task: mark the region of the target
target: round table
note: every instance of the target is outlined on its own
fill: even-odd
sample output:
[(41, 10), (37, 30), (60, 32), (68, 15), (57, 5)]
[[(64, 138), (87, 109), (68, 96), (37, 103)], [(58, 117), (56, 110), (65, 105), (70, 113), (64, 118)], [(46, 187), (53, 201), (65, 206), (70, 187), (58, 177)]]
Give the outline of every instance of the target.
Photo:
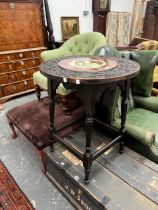
[[(40, 65), (40, 72), (48, 78), (48, 92), (50, 96), (50, 140), (52, 143), (52, 147), (53, 149), (53, 144), (57, 141), (63, 145), (71, 152), (76, 156), (83, 161), (83, 165), (85, 169), (85, 183), (88, 184), (89, 180), (90, 169), (93, 161), (107, 150), (112, 146), (119, 141), (120, 143), (120, 148), (119, 152), (123, 154), (124, 148), (125, 123), (127, 108), (128, 99), (131, 80), (133, 78), (138, 74), (140, 69), (139, 64), (131, 60), (127, 59), (113, 57), (95, 56), (75, 56), (71, 57), (67, 57), (53, 60), (46, 61)], [(56, 90), (58, 86), (62, 82), (64, 86), (69, 88), (74, 87), (79, 91), (80, 95), (84, 102), (85, 112), (86, 115), (85, 120), (85, 125), (86, 145), (85, 152), (82, 154), (76, 150), (74, 146), (67, 141), (63, 140), (56, 134), (56, 130), (54, 127), (54, 98), (56, 94)], [(116, 138), (96, 152), (92, 154), (91, 148), (92, 134), (93, 120), (95, 120), (103, 126), (107, 126), (102, 122), (93, 118), (96, 103), (100, 98), (104, 90), (109, 86), (114, 86), (119, 85), (121, 90), (122, 100), (121, 128)]]

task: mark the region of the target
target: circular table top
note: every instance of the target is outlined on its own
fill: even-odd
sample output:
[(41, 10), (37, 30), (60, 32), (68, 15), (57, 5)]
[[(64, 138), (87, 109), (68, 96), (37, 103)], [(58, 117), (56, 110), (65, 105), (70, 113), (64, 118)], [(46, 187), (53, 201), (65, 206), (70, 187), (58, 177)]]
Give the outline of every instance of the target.
[(136, 76), (139, 72), (140, 67), (139, 64), (131, 60), (122, 58), (111, 57), (99, 56), (94, 56), (91, 55), (87, 56), (74, 56), (57, 59), (51, 60), (45, 62), (40, 65), (40, 72), (48, 78), (61, 82), (76, 84), (100, 84), (118, 81), (130, 79)]

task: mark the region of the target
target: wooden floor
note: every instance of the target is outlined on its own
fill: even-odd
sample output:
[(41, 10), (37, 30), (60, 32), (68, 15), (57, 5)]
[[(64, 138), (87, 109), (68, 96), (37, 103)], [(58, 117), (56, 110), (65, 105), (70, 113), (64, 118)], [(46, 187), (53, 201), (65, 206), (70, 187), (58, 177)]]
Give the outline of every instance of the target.
[[(121, 155), (118, 152), (118, 145), (114, 146), (94, 162), (91, 172), (91, 183), (87, 186), (83, 183), (84, 177), (84, 169), (82, 165), (82, 161), (79, 160), (59, 144), (57, 144), (55, 150), (52, 154), (47, 147), (45, 150), (45, 159), (47, 166), (47, 175), (49, 178), (62, 192), (77, 209), (89, 209), (99, 210), (103, 209), (114, 210), (158, 210), (158, 165), (133, 151), (128, 148), (125, 148), (125, 153)], [(80, 130), (67, 138), (67, 139), (75, 144), (79, 150), (84, 151), (85, 139), (83, 130)], [(106, 136), (95, 130), (93, 137), (93, 147), (98, 149), (107, 143)]]

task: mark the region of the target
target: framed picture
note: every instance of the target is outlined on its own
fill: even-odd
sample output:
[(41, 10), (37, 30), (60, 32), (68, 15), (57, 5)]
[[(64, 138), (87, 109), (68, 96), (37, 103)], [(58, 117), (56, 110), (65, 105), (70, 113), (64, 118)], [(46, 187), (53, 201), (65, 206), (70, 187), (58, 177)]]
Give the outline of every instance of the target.
[(62, 35), (62, 39), (65, 40), (69, 39), (71, 37), (80, 33), (79, 30), (79, 17), (61, 17), (61, 23)]

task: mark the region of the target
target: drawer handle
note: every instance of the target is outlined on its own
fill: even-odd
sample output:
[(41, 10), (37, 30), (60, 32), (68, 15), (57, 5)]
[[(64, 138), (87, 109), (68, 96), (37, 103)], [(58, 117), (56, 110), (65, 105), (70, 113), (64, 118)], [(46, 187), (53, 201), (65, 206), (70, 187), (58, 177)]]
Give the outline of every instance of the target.
[(32, 63), (35, 64), (35, 60), (32, 60)]
[(22, 52), (21, 54), (20, 52), (19, 57), (22, 58), (23, 56)]
[(16, 85), (13, 85), (13, 90), (16, 91)]
[(10, 7), (11, 9), (15, 9), (16, 5), (14, 4), (16, 3), (10, 2)]
[(7, 59), (10, 60), (10, 56), (7, 56)]
[(28, 83), (27, 81), (24, 81), (24, 82), (25, 87)]
[(22, 74), (25, 75), (26, 75), (26, 71), (22, 71)]
[(10, 63), (9, 65), (9, 69), (11, 70), (12, 69), (12, 65)]
[(20, 61), (20, 64), (23, 65), (24, 65), (24, 61)]
[(35, 56), (33, 52), (32, 55), (33, 59)]
[(11, 78), (14, 79), (14, 75), (12, 73)]

